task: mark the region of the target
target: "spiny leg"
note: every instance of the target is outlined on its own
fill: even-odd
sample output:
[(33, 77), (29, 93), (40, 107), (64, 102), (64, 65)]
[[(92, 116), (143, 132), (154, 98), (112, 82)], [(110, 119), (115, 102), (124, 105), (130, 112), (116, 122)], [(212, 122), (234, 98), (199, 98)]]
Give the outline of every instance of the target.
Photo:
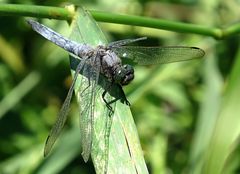
[(122, 88), (122, 86), (118, 85), (121, 91), (122, 96), (123, 96), (122, 100), (124, 100), (123, 103), (125, 102), (126, 105), (130, 106), (131, 105), (129, 101), (128, 101), (126, 96)]
[(107, 93), (107, 90), (103, 90), (105, 91), (102, 93), (102, 98), (104, 102), (105, 103), (107, 108), (108, 108), (110, 112), (109, 111), (109, 116), (110, 116), (114, 113), (113, 109), (111, 105), (111, 102), (108, 102), (105, 97)]
[(128, 101), (126, 96), (123, 90), (121, 85), (117, 85), (117, 86), (120, 91), (119, 91), (121, 98), (118, 98), (118, 97), (108, 102), (107, 102), (105, 98), (104, 98), (108, 90), (110, 90), (110, 88), (114, 85), (112, 84), (110, 85), (108, 85), (107, 89), (104, 91), (102, 97), (104, 101), (107, 105), (110, 105), (120, 99), (120, 100), (124, 105), (124, 103), (129, 106), (131, 105), (129, 101)]

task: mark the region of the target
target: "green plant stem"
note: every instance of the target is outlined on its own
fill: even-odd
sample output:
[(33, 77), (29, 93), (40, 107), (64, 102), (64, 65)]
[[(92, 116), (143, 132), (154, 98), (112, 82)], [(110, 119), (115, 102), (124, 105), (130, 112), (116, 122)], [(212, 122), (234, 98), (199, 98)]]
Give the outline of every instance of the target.
[(159, 19), (147, 17), (128, 15), (123, 15), (110, 13), (106, 13), (95, 11), (91, 11), (92, 16), (98, 21), (104, 22), (108, 22), (113, 23), (130, 25), (147, 27), (152, 28), (162, 29), (164, 30), (180, 32), (188, 33), (192, 33), (210, 36), (217, 37), (221, 37), (221, 30), (216, 28), (208, 28), (203, 26), (192, 24), (185, 23), (181, 22), (177, 22), (166, 20)]
[[(223, 39), (227, 37), (235, 35), (240, 33), (240, 23), (233, 24), (227, 28), (222, 29), (213, 27), (207, 27), (199, 25), (172, 21), (160, 19), (146, 17), (129, 15), (123, 15), (97, 11), (90, 11), (92, 15), (96, 20), (100, 22), (104, 22), (122, 24), (129, 25), (146, 27), (178, 32), (198, 34), (213, 37), (217, 39)], [(8, 16), (10, 15), (35, 17), (44, 18), (58, 19), (65, 20), (70, 20), (74, 17), (74, 12), (66, 8), (55, 7), (43, 6), (30, 5), (10, 4), (0, 4), (0, 16)]]
[(42, 6), (30, 5), (12, 4), (0, 4), (0, 16), (27, 16), (31, 17), (48, 18), (57, 19), (68, 20), (72, 19), (72, 18), (74, 14), (65, 8), (58, 7)]

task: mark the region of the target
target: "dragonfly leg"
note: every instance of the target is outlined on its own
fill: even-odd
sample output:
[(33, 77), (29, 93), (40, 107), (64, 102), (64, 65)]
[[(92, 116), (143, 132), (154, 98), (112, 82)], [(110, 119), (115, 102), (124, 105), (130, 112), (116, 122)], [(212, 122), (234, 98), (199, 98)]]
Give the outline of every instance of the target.
[(114, 111), (111, 105), (112, 103), (113, 102), (108, 102), (105, 97), (107, 92), (107, 90), (105, 90), (102, 94), (102, 98), (105, 103), (107, 108), (108, 108), (110, 112), (109, 111), (109, 116), (113, 116), (111, 115), (115, 112)]
[(120, 91), (122, 95), (121, 101), (127, 105), (130, 106), (131, 105), (129, 101), (128, 101), (126, 96), (122, 88), (123, 87), (119, 85), (119, 87), (121, 91)]
[(103, 93), (102, 96), (103, 99), (106, 104), (106, 105), (110, 106), (110, 105), (118, 100), (122, 101), (120, 102), (129, 106), (131, 105), (129, 101), (128, 101), (124, 92), (121, 85), (118, 85), (118, 89), (117, 87), (119, 95), (120, 96), (116, 96), (116, 98), (110, 101), (107, 101), (105, 98), (105, 94), (106, 96), (107, 91), (109, 91), (113, 85), (114, 84), (110, 84), (110, 86), (108, 83), (107, 87)]

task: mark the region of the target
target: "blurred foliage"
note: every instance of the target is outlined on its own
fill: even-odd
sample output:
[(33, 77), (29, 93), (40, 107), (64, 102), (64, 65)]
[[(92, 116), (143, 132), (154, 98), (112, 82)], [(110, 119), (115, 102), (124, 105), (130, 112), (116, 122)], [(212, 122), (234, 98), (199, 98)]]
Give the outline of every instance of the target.
[[(100, 24), (109, 41), (142, 36), (148, 36), (148, 40), (140, 44), (149, 45), (178, 45), (197, 46), (205, 50), (206, 54), (203, 60), (199, 60), (163, 65), (150, 66), (146, 67), (135, 66), (135, 80), (124, 89), (127, 94), (138, 130), (147, 165), (150, 173), (240, 173), (239, 144), (239, 121), (240, 85), (239, 81), (240, 61), (239, 36), (234, 36), (224, 40), (216, 40), (198, 35), (177, 33), (154, 29), (105, 23)], [(73, 100), (67, 126), (51, 155), (48, 159), (43, 159), (43, 149), (45, 140), (71, 84), (68, 56), (66, 52), (34, 33), (21, 17), (0, 16), (0, 128), (0, 173), (7, 174), (24, 173), (95, 173), (91, 163), (84, 164), (80, 152), (80, 143), (78, 123), (78, 105)], [(161, 1), (133, 0), (114, 1), (116, 0), (62, 1), (0, 0), (0, 3), (15, 3), (39, 5), (62, 6), (71, 3), (85, 6), (85, 8), (120, 13), (140, 15), (212, 26), (227, 26), (239, 20), (239, 1), (231, 0), (226, 1), (222, 0), (165, 0)], [(41, 19), (41, 22), (66, 36), (70, 33), (66, 22), (53, 20)]]

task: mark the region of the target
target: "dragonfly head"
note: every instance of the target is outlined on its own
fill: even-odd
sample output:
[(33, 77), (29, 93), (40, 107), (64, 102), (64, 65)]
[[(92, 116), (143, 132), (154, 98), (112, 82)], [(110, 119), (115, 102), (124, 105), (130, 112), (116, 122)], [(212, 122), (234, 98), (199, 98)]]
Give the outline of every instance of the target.
[(130, 65), (126, 64), (122, 66), (120, 66), (118, 67), (115, 72), (114, 77), (114, 81), (119, 84), (123, 86), (129, 84), (134, 78), (134, 70), (132, 66)]

